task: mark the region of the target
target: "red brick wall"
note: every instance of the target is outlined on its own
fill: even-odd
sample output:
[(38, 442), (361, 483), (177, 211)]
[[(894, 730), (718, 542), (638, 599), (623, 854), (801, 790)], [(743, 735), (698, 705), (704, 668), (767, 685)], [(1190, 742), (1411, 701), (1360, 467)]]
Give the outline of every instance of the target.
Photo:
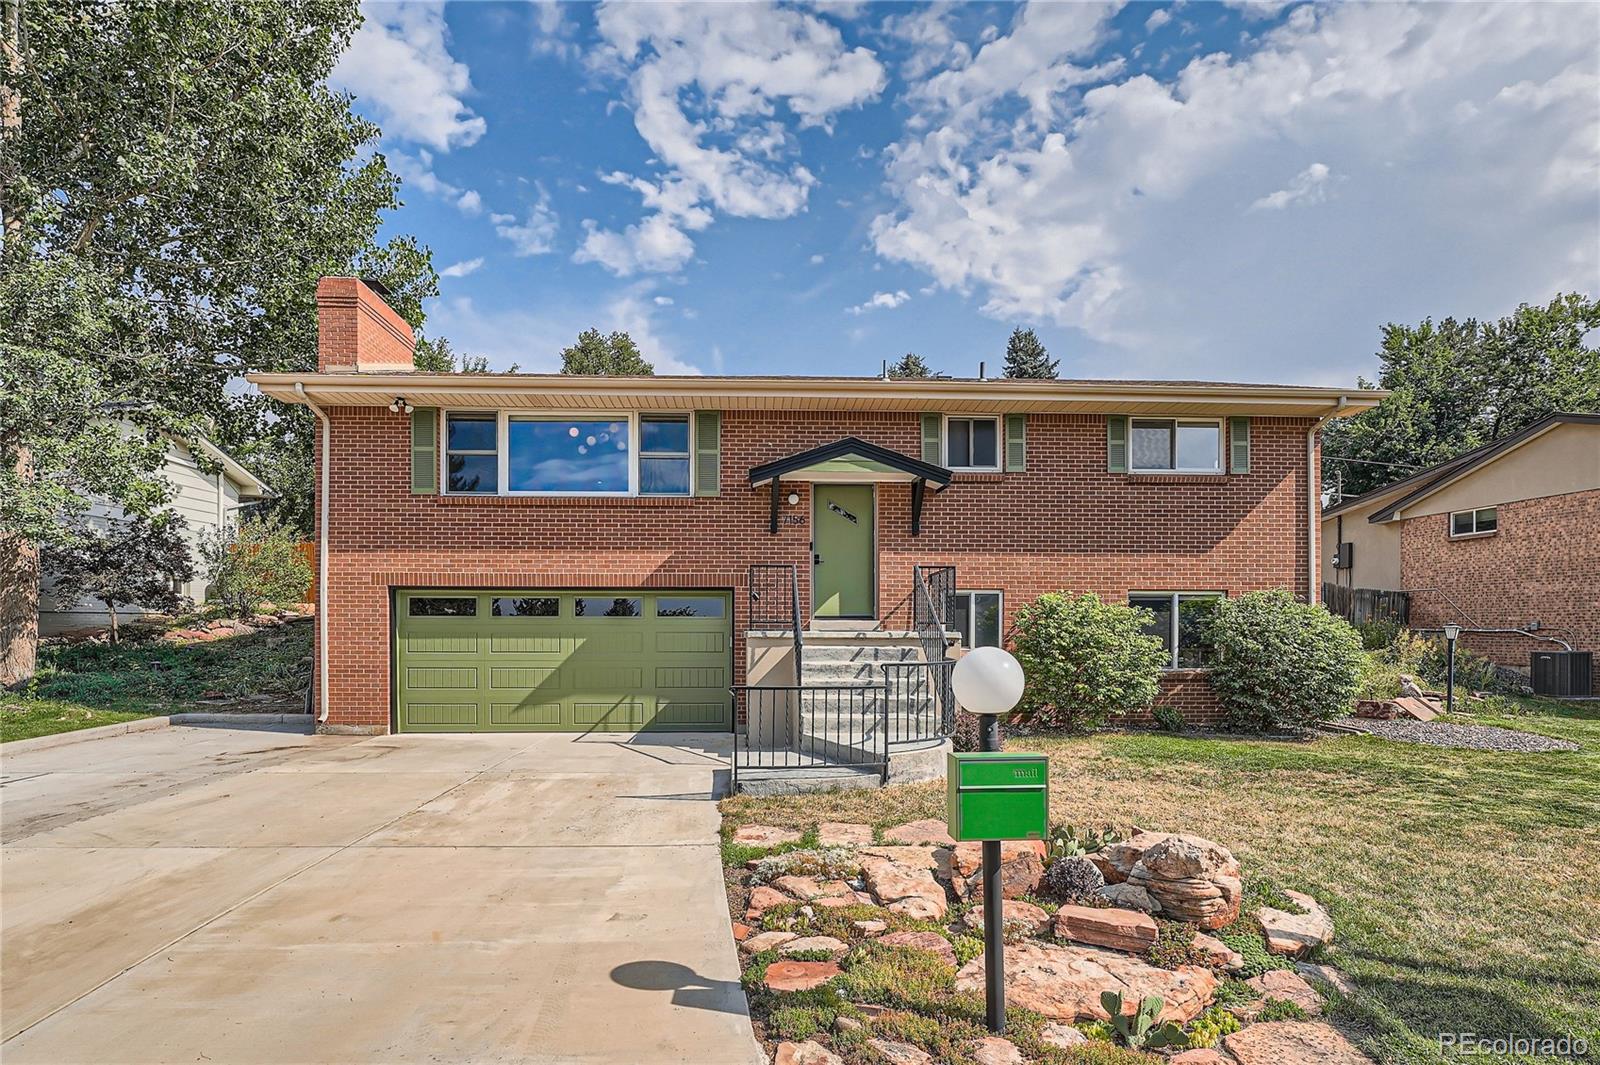
[[(1595, 686), (1600, 692), (1600, 491), (1588, 491), (1498, 505), (1498, 532), (1489, 536), (1450, 540), (1446, 514), (1421, 516), (1404, 521), (1402, 532), (1402, 583), (1413, 594), (1411, 625), (1418, 628), (1434, 628), (1448, 621), (1488, 628), (1519, 627), (1537, 619), (1543, 633), (1564, 638), (1578, 650), (1596, 651)], [(1531, 651), (1560, 649), (1555, 644), (1512, 635), (1463, 635), (1461, 644), (1503, 665), (1527, 668)]]
[[(851, 434), (917, 456), (921, 450), (916, 413), (723, 412), (720, 497), (687, 499), (413, 496), (409, 490), (409, 420), (381, 408), (334, 408), (332, 496), (328, 571), (331, 719), (333, 724), (387, 727), (390, 719), (390, 588), (406, 586), (572, 588), (607, 586), (733, 588), (736, 594), (734, 663), (742, 680), (746, 571), (753, 562), (795, 562), (809, 617), (810, 495), (806, 485), (784, 485), (802, 499), (780, 511), (802, 519), (768, 535), (768, 489), (750, 490), (746, 480), (749, 467)], [(1016, 609), (1040, 593), (1066, 589), (1121, 599), (1131, 590), (1245, 591), (1278, 586), (1302, 592), (1307, 582), (1305, 419), (1255, 418), (1251, 474), (1234, 476), (1133, 476), (1107, 473), (1103, 415), (1029, 415), (1026, 472), (958, 475), (949, 489), (925, 499), (921, 536), (910, 537), (910, 488), (904, 484), (878, 487), (878, 612), (886, 627), (906, 627), (913, 564), (954, 564), (961, 588), (1004, 590), (1008, 627)], [(1204, 708), (1187, 681), (1170, 696), (1179, 706)]]

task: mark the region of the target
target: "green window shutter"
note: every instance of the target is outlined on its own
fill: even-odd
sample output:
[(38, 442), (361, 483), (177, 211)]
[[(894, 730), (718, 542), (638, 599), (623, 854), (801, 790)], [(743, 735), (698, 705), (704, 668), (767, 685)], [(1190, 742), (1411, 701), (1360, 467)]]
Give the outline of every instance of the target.
[(411, 494), (436, 494), (438, 489), (437, 431), (438, 415), (437, 408), (419, 406), (411, 411)]
[(1250, 472), (1250, 417), (1233, 417), (1228, 419), (1229, 431), (1229, 472), (1235, 474), (1246, 474)]
[(1026, 471), (1026, 414), (1008, 414), (1005, 420), (1006, 448), (1006, 470), (1011, 471)]
[(720, 410), (701, 410), (694, 413), (695, 443), (695, 496), (716, 496), (720, 494)]
[(1107, 420), (1107, 436), (1108, 472), (1119, 473), (1127, 473), (1129, 468), (1128, 453), (1128, 424), (1129, 420), (1127, 416), (1109, 416)]
[(921, 417), (921, 433), (922, 461), (941, 466), (944, 464), (943, 445), (943, 416), (938, 413), (923, 413)]

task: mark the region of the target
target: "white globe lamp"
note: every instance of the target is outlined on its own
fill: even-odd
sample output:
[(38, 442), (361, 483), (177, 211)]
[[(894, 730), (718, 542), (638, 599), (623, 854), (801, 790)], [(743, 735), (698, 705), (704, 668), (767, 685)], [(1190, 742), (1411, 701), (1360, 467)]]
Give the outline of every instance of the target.
[(952, 688), (958, 704), (970, 713), (995, 715), (1009, 712), (1017, 705), (1023, 694), (1025, 682), (1022, 667), (1011, 654), (999, 647), (979, 647), (969, 652), (956, 662), (951, 675)]

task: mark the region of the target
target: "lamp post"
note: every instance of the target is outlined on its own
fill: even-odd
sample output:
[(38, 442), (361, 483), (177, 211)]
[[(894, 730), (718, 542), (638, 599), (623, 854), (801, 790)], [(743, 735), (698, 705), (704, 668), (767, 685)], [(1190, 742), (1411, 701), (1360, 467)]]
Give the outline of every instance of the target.
[[(982, 647), (974, 649), (958, 660), (951, 673), (951, 683), (954, 696), (961, 707), (981, 717), (980, 746), (983, 752), (998, 752), (1001, 748), (999, 716), (1014, 709), (1023, 694), (1024, 678), (1021, 666), (1011, 654), (999, 647)], [(1004, 1032), (1005, 1023), (1003, 936), (1003, 902), (1000, 878), (1001, 842), (985, 839), (982, 843), (982, 871), (986, 983), (986, 1017), (988, 1029), (996, 1033)]]
[(1447, 643), (1447, 713), (1453, 713), (1453, 698), (1456, 642), (1461, 632), (1461, 626), (1457, 624), (1447, 624), (1442, 627)]

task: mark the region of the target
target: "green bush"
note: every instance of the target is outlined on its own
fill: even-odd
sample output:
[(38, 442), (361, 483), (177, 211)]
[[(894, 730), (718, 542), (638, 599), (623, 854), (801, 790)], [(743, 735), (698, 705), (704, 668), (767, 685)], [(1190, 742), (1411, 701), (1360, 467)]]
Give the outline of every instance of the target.
[[(1490, 660), (1462, 647), (1458, 641), (1455, 658), (1455, 683), (1457, 688), (1473, 691), (1496, 690), (1499, 684), (1494, 665)], [(1446, 685), (1449, 668), (1447, 640), (1426, 638), (1416, 663), (1418, 675), (1432, 687), (1442, 690)]]
[(1172, 733), (1182, 733), (1185, 729), (1186, 725), (1181, 712), (1173, 706), (1163, 705), (1155, 708), (1152, 715), (1156, 724), (1161, 730)]
[(1159, 672), (1169, 659), (1159, 639), (1142, 631), (1154, 620), (1149, 611), (1101, 601), (1095, 594), (1072, 596), (1056, 593), (1041, 596), (1018, 611), (1013, 648), (1028, 680), (1019, 711), (1023, 719), (1045, 725), (1080, 729), (1102, 727), (1108, 719), (1148, 705), (1156, 698)]
[(1357, 626), (1362, 642), (1363, 649), (1371, 651), (1384, 649), (1393, 645), (1402, 630), (1399, 622), (1392, 619), (1377, 619), (1365, 622)]
[(210, 586), (210, 598), (235, 616), (246, 617), (256, 612), (264, 602), (285, 603), (304, 601), (312, 576), (310, 567), (298, 550), (298, 541), (292, 533), (271, 519), (246, 519), (236, 528), (221, 528), (202, 540), (200, 548)]
[(1355, 697), (1364, 662), (1360, 638), (1349, 624), (1318, 606), (1298, 602), (1286, 590), (1259, 591), (1218, 601), (1207, 629), (1218, 656), (1211, 670), (1211, 682), (1233, 727), (1251, 730), (1299, 728), (1347, 714)]

